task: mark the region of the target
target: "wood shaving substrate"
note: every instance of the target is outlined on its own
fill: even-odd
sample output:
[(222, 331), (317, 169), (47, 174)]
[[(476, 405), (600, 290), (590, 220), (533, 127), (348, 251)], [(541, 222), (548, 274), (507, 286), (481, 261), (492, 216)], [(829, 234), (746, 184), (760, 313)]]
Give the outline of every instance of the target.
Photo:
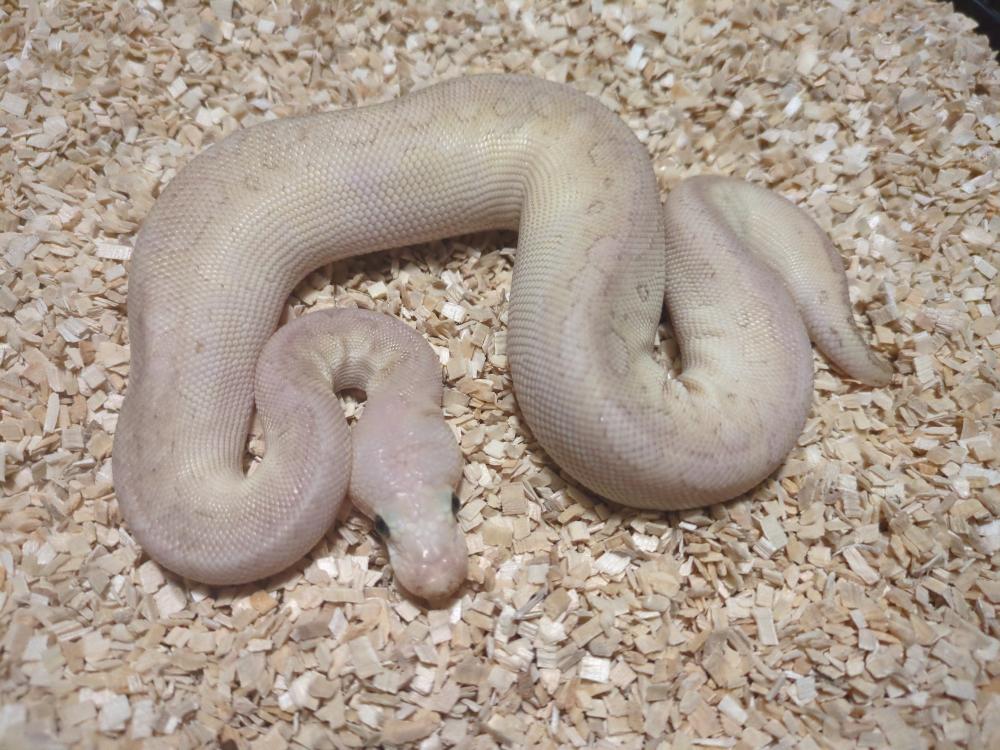
[[(494, 748), (1000, 748), (1000, 448), (998, 238), (1000, 231), (1000, 69), (971, 23), (942, 3), (908, 0), (778, 3), (678, 2), (668, 11), (655, 2), (336, 3), (224, 0), (166, 8), (161, 1), (26, 2), (0, 8), (0, 456), (0, 746), (14, 748)], [(503, 234), (401, 250), (320, 270), (301, 283), (290, 306), (360, 306), (397, 315), (427, 336), (440, 353), (448, 385), (445, 408), (467, 458), (460, 517), (471, 547), (469, 583), (451, 607), (431, 610), (400, 596), (368, 520), (351, 513), (292, 571), (251, 587), (207, 589), (177, 579), (144, 556), (120, 521), (109, 454), (130, 363), (125, 316), (128, 261), (136, 230), (163, 185), (197, 152), (233, 131), (270, 118), (386, 100), (441, 78), (488, 70), (527, 73), (579, 87), (617, 110), (649, 148), (664, 192), (689, 173), (729, 173), (771, 186), (811, 211), (845, 256), (858, 316), (898, 372), (890, 387), (873, 391), (841, 380), (818, 355), (815, 405), (800, 442), (778, 474), (743, 500), (687, 514), (638, 513), (602, 503), (559, 474), (522, 426), (503, 353), (512, 250)]]

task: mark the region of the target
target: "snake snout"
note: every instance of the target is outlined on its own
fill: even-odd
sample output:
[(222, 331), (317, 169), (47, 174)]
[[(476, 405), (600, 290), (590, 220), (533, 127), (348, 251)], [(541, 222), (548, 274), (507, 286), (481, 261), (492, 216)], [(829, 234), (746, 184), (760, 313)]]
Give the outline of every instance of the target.
[(433, 602), (446, 599), (454, 595), (466, 580), (468, 569), (468, 553), (464, 538), (456, 527), (453, 534), (449, 535), (444, 548), (437, 546), (433, 549), (399, 550), (397, 555), (392, 555), (393, 568), (398, 582), (405, 590), (414, 596)]

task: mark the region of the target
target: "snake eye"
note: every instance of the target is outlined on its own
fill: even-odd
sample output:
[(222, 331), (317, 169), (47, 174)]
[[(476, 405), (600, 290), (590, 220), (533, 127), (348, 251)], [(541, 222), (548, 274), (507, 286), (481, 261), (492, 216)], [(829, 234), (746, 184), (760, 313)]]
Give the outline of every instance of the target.
[(451, 502), (452, 512), (456, 519), (460, 510), (461, 506), (460, 500), (457, 494), (453, 492), (451, 498)]
[(383, 538), (388, 538), (390, 535), (390, 530), (387, 524), (381, 515), (376, 515), (374, 522), (374, 529), (379, 536)]

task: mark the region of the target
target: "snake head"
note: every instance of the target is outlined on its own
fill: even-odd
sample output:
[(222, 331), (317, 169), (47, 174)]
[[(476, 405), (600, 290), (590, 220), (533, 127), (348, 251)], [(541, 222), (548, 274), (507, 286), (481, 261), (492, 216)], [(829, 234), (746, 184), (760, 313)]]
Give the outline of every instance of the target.
[(467, 576), (468, 554), (464, 537), (458, 523), (453, 491), (462, 476), (464, 459), (453, 432), (445, 421), (437, 404), (408, 402), (404, 399), (379, 399), (369, 393), (365, 412), (351, 433), (354, 446), (349, 494), (355, 505), (372, 519), (387, 548), (396, 580), (411, 595), (433, 601), (447, 598), (459, 588)]
[(374, 528), (386, 545), (397, 582), (410, 594), (432, 602), (449, 598), (466, 580), (468, 552), (464, 536), (457, 520), (459, 501), (454, 493), (438, 490), (429, 497), (394, 504), (374, 517)]

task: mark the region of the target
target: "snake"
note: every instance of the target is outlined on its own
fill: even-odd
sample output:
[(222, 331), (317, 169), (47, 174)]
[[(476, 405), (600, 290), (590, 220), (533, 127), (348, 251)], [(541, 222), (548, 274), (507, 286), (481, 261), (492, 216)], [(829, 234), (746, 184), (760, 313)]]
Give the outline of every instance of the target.
[[(452, 595), (468, 577), (468, 554), (455, 493), (464, 467), (455, 432), (442, 415), (442, 362), (421, 335), (401, 320), (359, 310), (319, 310), (280, 325), (290, 293), (311, 270), (352, 256), (490, 230), (518, 232), (507, 305), (507, 360), (516, 401), (530, 437), (571, 480), (599, 498), (633, 508), (668, 511), (712, 505), (744, 495), (778, 469), (796, 444), (812, 406), (814, 366), (810, 339), (840, 373), (869, 386), (885, 385), (893, 372), (854, 319), (843, 259), (822, 229), (803, 209), (768, 188), (727, 176), (699, 175), (680, 180), (662, 203), (650, 153), (626, 123), (598, 99), (571, 86), (513, 74), (479, 74), (441, 81), (386, 102), (269, 120), (235, 131), (188, 161), (160, 193), (137, 234), (129, 269), (127, 305), (130, 371), (113, 443), (113, 478), (123, 521), (147, 555), (182, 577), (214, 586), (248, 583), (279, 573), (305, 556), (334, 525), (345, 497), (355, 503), (385, 541), (393, 576), (404, 591), (431, 601)], [(654, 347), (665, 310), (680, 352), (680, 372), (670, 372)], [(367, 398), (361, 418), (349, 429), (337, 393), (362, 390)], [(246, 442), (255, 413), (263, 426), (264, 455), (247, 470)]]

